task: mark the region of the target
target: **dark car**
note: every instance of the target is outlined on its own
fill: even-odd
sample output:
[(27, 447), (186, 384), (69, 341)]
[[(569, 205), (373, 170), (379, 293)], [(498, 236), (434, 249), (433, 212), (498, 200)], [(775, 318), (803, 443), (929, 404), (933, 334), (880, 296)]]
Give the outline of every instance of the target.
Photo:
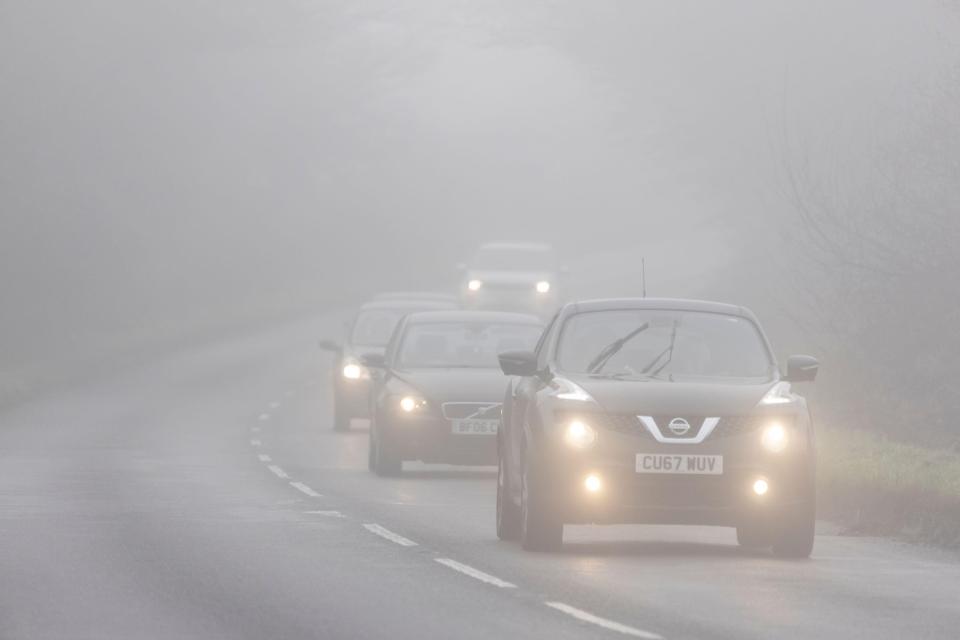
[(366, 418), (369, 401), (370, 373), (361, 363), (362, 354), (382, 353), (398, 322), (407, 314), (429, 310), (457, 309), (458, 305), (453, 302), (438, 300), (382, 300), (365, 303), (346, 327), (345, 338), (342, 344), (329, 340), (320, 340), (320, 347), (337, 354), (333, 361), (332, 375), (334, 411), (333, 428), (337, 431), (349, 431), (351, 418)]
[(535, 351), (500, 354), (502, 370), (511, 377), (505, 397), (498, 440), (499, 463), (496, 531), (501, 539), (519, 539), (527, 550), (553, 549), (561, 544), (564, 523), (646, 523), (736, 526), (739, 543), (752, 547), (771, 547), (778, 556), (803, 557), (810, 555), (814, 537), (814, 432), (805, 399), (792, 391), (791, 382), (813, 381), (819, 363), (808, 355), (788, 358), (786, 375), (781, 376), (768, 341), (753, 314), (743, 307), (698, 301), (639, 299), (574, 302), (563, 307), (549, 324)]
[(403, 460), (460, 464), (496, 464), (496, 433), (499, 426), (501, 403), (505, 382), (498, 365), (497, 354), (503, 351), (532, 348), (541, 333), (542, 325), (538, 318), (522, 314), (482, 311), (436, 311), (409, 315), (401, 321), (383, 356), (376, 354), (365, 356), (365, 365), (383, 369), (375, 378), (371, 411), (369, 467), (380, 476), (400, 473)]

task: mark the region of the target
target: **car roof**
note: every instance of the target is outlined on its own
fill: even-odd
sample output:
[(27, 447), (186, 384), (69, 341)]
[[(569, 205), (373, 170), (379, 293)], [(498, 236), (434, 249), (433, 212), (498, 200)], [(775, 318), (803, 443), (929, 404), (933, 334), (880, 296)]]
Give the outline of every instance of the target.
[(468, 310), (452, 310), (450, 311), (426, 311), (414, 313), (407, 316), (406, 320), (408, 324), (448, 322), (461, 322), (465, 323), (480, 322), (511, 324), (524, 324), (538, 326), (542, 326), (543, 322), (539, 317), (528, 314), (509, 312)]
[(479, 245), (479, 250), (520, 250), (544, 252), (554, 251), (550, 245), (544, 243), (522, 242), (490, 242)]
[(390, 299), (392, 300), (376, 300), (368, 301), (360, 307), (360, 311), (375, 310), (379, 309), (386, 310), (406, 310), (410, 311), (429, 310), (454, 310), (459, 308), (458, 304), (452, 301), (436, 300)]
[(452, 294), (438, 292), (416, 291), (394, 291), (390, 292), (385, 292), (375, 295), (371, 301), (411, 300), (439, 301), (446, 302), (456, 302), (457, 298)]
[(743, 317), (756, 321), (754, 314), (745, 307), (731, 304), (701, 300), (662, 298), (610, 298), (579, 301), (570, 303), (565, 307), (565, 315), (584, 312), (639, 309), (662, 310), (671, 310), (718, 313)]

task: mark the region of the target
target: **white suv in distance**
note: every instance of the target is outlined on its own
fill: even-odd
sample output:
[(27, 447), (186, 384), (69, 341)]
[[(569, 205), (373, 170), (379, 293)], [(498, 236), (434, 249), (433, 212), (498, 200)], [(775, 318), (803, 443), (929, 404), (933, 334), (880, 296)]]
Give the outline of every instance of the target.
[(464, 308), (532, 312), (544, 317), (551, 315), (560, 303), (559, 278), (567, 269), (558, 267), (556, 255), (552, 247), (541, 243), (513, 243), (499, 242), (480, 245), (471, 263), (458, 265), (463, 274), (460, 287)]

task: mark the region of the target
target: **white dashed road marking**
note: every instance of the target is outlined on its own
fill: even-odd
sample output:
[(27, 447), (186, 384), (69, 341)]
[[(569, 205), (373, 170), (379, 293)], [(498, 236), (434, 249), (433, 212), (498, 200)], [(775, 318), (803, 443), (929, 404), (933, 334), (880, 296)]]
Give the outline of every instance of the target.
[(261, 441), (257, 439), (251, 439), (250, 442), (251, 445), (257, 447), (261, 446)]
[(307, 485), (303, 483), (299, 482), (290, 482), (290, 485), (298, 490), (303, 493), (311, 497), (323, 497)]
[(265, 454), (258, 454), (258, 459), (262, 462), (271, 462), (272, 460), (270, 456)]
[(545, 602), (547, 606), (571, 616), (583, 622), (590, 623), (615, 632), (634, 637), (643, 638), (647, 640), (663, 640), (663, 637), (654, 633), (638, 629), (596, 616), (590, 613), (560, 602)]
[(288, 398), (290, 398), (294, 396), (295, 394), (296, 393), (292, 390), (287, 390), (284, 392), (284, 396)]
[(270, 414), (266, 413), (261, 413), (257, 418), (261, 421), (268, 421), (270, 418)]
[(282, 479), (289, 479), (289, 477), (284, 470), (280, 467), (276, 465), (269, 465), (268, 468), (273, 474)]
[(377, 524), (364, 524), (363, 526), (370, 532), (402, 546), (408, 547), (417, 546), (417, 543), (393, 532)]
[(303, 512), (306, 514), (323, 516), (337, 518), (347, 518), (344, 514), (336, 510), (315, 510), (313, 511), (309, 511)]
[(281, 406), (280, 402), (274, 401), (269, 403), (269, 405), (268, 405), (270, 409), (276, 409), (280, 407)]
[(261, 431), (260, 427), (252, 427), (251, 430), (251, 432), (255, 433), (259, 433)]
[(448, 558), (435, 558), (436, 562), (461, 573), (488, 584), (501, 588), (516, 588), (516, 585), (513, 584), (469, 566)]

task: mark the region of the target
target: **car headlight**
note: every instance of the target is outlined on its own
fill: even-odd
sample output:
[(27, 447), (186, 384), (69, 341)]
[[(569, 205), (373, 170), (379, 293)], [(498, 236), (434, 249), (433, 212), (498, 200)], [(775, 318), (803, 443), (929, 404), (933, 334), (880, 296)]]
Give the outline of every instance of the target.
[(398, 406), (401, 411), (409, 414), (423, 409), (426, 405), (426, 400), (420, 397), (409, 395), (400, 398), (398, 402)]
[(591, 427), (585, 423), (579, 420), (574, 420), (567, 425), (564, 434), (564, 441), (573, 448), (580, 449), (586, 449), (593, 445), (597, 437), (596, 431)]
[(346, 363), (342, 369), (342, 375), (345, 379), (352, 380), (358, 380), (363, 376), (364, 370), (358, 363)]
[(480, 280), (476, 279), (472, 279), (467, 283), (467, 287), (469, 291), (474, 292), (479, 291), (482, 287), (484, 283)]
[(785, 427), (778, 422), (774, 422), (764, 428), (761, 437), (762, 446), (768, 451), (772, 453), (779, 453), (785, 450), (789, 443), (789, 435)]
[(538, 281), (535, 286), (537, 292), (541, 294), (545, 294), (549, 292), (551, 288), (551, 285), (549, 281)]
[(593, 401), (593, 397), (581, 387), (572, 381), (559, 377), (555, 377), (551, 382), (551, 386), (555, 390), (553, 391), (554, 397), (559, 399), (585, 402), (589, 402)]
[(781, 406), (795, 402), (795, 397), (792, 395), (790, 383), (786, 382), (779, 382), (771, 387), (765, 395), (759, 400), (758, 406)]

